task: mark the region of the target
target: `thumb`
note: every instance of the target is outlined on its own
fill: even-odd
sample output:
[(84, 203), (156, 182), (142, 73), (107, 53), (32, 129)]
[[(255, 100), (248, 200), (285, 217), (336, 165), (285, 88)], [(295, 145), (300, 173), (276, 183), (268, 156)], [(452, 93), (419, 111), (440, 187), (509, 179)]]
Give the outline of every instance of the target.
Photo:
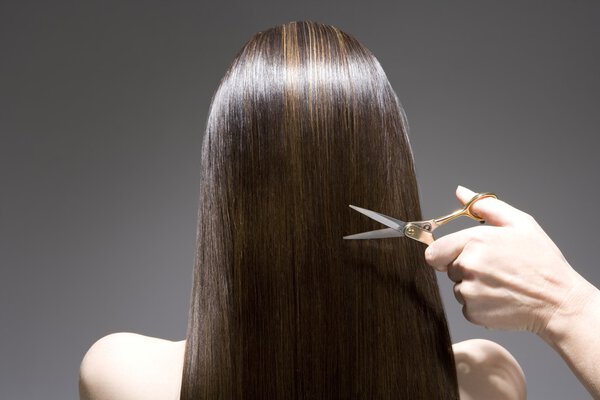
[[(521, 216), (523, 212), (513, 207), (504, 201), (490, 197), (479, 199), (474, 203), (471, 209), (474, 213), (481, 217), (488, 223), (495, 226), (502, 226), (513, 225)], [(459, 185), (456, 190), (456, 195), (463, 205), (467, 203), (471, 198), (477, 194), (469, 189)]]

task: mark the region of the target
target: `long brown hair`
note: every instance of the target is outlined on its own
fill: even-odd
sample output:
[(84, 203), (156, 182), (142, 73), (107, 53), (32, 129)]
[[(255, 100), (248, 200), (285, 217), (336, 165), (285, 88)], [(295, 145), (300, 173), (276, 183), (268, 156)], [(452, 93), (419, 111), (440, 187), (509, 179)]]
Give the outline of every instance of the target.
[(459, 399), (450, 338), (434, 272), (424, 261), (424, 245), (406, 238), (370, 240), (343, 240), (344, 235), (383, 227), (348, 207), (351, 203), (406, 220), (422, 219), (413, 161), (403, 109), (384, 72), (374, 55), (354, 38), (332, 26), (311, 22), (293, 22), (256, 33), (242, 48), (227, 71), (212, 99), (202, 150), (197, 246), (181, 394), (181, 399), (337, 399), (362, 398)]

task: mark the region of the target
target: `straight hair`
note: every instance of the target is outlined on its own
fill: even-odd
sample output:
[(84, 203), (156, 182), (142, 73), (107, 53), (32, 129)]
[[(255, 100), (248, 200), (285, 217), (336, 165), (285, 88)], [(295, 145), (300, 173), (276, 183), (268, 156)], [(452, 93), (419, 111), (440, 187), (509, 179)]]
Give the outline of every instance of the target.
[(422, 220), (413, 158), (404, 111), (379, 62), (372, 53), (351, 36), (334, 27), (314, 22), (303, 21), (284, 24), (255, 34), (237, 54), (213, 96), (202, 145), (197, 244), (180, 399), (197, 399), (458, 399), (457, 379), (450, 337), (434, 271), (424, 263), (424, 245), (408, 238), (369, 240), (343, 240), (344, 235), (383, 227), (348, 207), (353, 204), (407, 220)]

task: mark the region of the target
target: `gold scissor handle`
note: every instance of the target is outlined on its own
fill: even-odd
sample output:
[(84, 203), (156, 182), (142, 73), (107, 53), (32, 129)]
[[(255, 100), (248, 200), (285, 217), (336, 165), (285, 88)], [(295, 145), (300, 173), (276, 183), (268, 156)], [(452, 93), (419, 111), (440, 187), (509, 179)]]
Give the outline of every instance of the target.
[(483, 198), (489, 197), (498, 198), (495, 194), (491, 192), (485, 192), (483, 193), (479, 193), (474, 196), (465, 204), (463, 208), (455, 211), (450, 214), (435, 219), (433, 224), (437, 227), (442, 225), (463, 215), (471, 218), (477, 221), (483, 221), (483, 218), (478, 215), (472, 211), (472, 206), (479, 200)]
[(462, 208), (455, 211), (450, 214), (432, 220), (408, 222), (404, 229), (405, 236), (429, 245), (436, 239), (433, 236), (433, 231), (440, 226), (461, 216), (467, 216), (477, 221), (484, 222), (483, 218), (474, 213), (471, 209), (474, 203), (483, 198), (488, 197), (498, 198), (495, 194), (490, 192), (486, 192), (482, 193), (479, 193), (472, 197)]

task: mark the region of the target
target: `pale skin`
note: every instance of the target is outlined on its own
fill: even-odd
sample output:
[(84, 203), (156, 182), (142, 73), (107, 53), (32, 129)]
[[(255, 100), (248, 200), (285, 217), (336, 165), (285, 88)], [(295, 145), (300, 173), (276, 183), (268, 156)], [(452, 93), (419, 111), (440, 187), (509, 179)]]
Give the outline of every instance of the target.
[[(457, 301), (463, 305), (463, 313), (467, 320), (490, 329), (505, 330), (525, 330), (537, 334), (560, 354), (574, 373), (595, 399), (600, 399), (600, 333), (600, 291), (573, 269), (553, 242), (546, 234), (532, 216), (511, 206), (503, 201), (492, 198), (483, 198), (475, 203), (472, 210), (486, 220), (487, 224), (470, 228), (441, 237), (428, 246), (425, 255), (427, 262), (438, 271), (447, 273), (449, 278), (455, 282), (454, 293)], [(476, 194), (460, 185), (455, 193), (463, 204)]]
[[(172, 341), (125, 332), (107, 335), (95, 342), (87, 352), (80, 366), (79, 388), (80, 400), (179, 400), (185, 345), (185, 341)], [(526, 386), (524, 374), (518, 363), (508, 351), (496, 343), (481, 339), (474, 339), (461, 342), (453, 345), (461, 400), (517, 400), (526, 398)]]

